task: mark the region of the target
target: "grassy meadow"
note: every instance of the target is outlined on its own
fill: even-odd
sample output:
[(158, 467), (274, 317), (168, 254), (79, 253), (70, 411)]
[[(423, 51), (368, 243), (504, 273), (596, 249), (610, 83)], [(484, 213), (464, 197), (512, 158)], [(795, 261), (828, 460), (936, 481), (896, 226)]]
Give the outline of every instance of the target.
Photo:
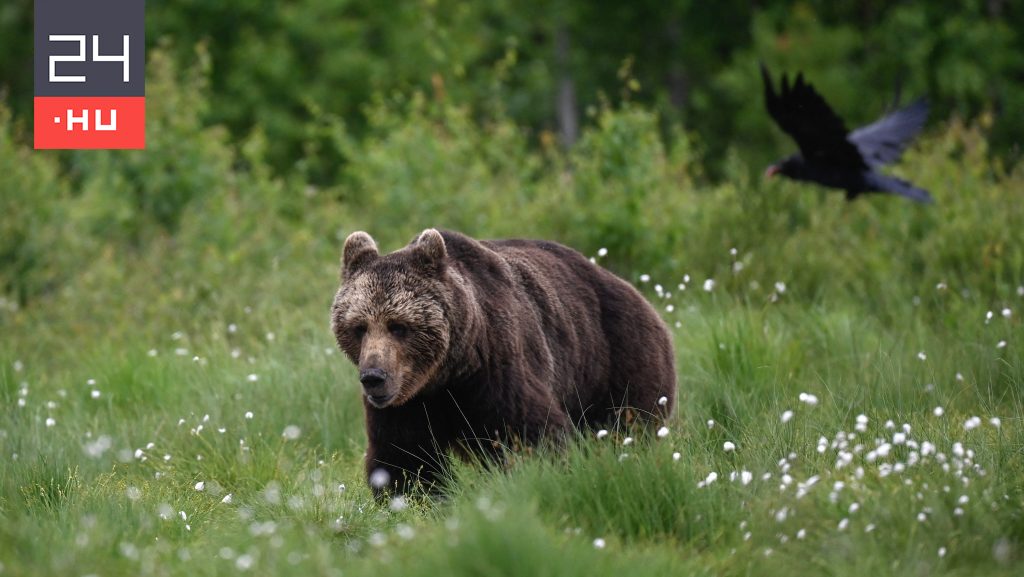
[[(182, 73), (156, 50), (148, 72), (148, 151), (32, 152), (16, 119), (0, 111), (0, 334), (0, 575), (617, 575), (1020, 575), (1024, 562), (1024, 174), (989, 158), (982, 127), (949, 120), (927, 134), (895, 171), (933, 193), (934, 206), (875, 196), (852, 203), (812, 187), (752, 177), (759, 171), (732, 154), (722, 181), (702, 175), (699, 143), (680, 129), (667, 130), (651, 111), (629, 104), (593, 111), (576, 148), (566, 153), (503, 118), (421, 96), (382, 98), (368, 110), (369, 134), (354, 139), (341, 123), (324, 117), (317, 142), (329, 142), (348, 163), (331, 188), (310, 185), (299, 162), (285, 177), (265, 167), (266, 139), (257, 129), (236, 148), (221, 128), (203, 123), (207, 89), (203, 66)], [(353, 230), (366, 230), (392, 251), (429, 226), (454, 228), (478, 237), (529, 236), (566, 242), (640, 287), (673, 327), (680, 382), (677, 411), (663, 432), (585, 432), (562, 453), (515, 453), (504, 471), (459, 464), (445, 498), (374, 502), (362, 477), (363, 419), (356, 372), (336, 349), (328, 322), (342, 240)]]

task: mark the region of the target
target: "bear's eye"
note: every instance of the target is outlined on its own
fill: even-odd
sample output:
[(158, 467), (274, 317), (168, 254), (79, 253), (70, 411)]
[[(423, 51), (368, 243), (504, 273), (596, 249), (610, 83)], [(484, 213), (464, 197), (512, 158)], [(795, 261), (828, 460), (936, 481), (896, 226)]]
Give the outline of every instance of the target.
[(392, 322), (388, 324), (388, 329), (391, 334), (396, 337), (400, 338), (405, 336), (408, 332), (408, 327), (401, 323), (396, 322)]
[(366, 334), (367, 330), (367, 326), (365, 324), (361, 324), (356, 326), (352, 329), (353, 335), (358, 339), (362, 339), (365, 334)]

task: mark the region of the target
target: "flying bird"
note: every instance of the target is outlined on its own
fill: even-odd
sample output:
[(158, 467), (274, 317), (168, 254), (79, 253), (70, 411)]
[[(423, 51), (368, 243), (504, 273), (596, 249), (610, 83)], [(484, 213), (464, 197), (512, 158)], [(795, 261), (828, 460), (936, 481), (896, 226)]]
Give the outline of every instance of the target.
[(884, 116), (872, 123), (849, 132), (842, 121), (812, 86), (798, 73), (792, 85), (785, 73), (781, 79), (780, 92), (776, 93), (769, 73), (762, 63), (761, 71), (765, 86), (765, 101), (768, 112), (781, 129), (795, 140), (799, 148), (798, 152), (768, 167), (765, 176), (780, 174), (796, 180), (811, 181), (828, 187), (845, 190), (847, 199), (852, 200), (863, 193), (879, 192), (899, 195), (921, 202), (932, 202), (932, 197), (927, 191), (901, 179), (883, 174), (877, 170), (898, 160), (909, 143), (921, 131), (928, 114), (928, 104), (923, 98)]

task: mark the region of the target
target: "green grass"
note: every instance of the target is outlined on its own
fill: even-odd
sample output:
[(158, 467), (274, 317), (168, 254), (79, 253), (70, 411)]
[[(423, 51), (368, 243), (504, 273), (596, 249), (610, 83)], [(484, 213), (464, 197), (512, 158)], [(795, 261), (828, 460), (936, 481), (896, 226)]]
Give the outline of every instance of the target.
[[(612, 575), (643, 568), (644, 574), (790, 574), (796, 567), (818, 574), (1017, 574), (1024, 526), (1020, 330), (1017, 310), (984, 323), (985, 309), (949, 316), (906, 303), (884, 312), (899, 322), (884, 322), (854, 304), (824, 300), (813, 306), (785, 302), (754, 306), (723, 292), (690, 288), (671, 296), (672, 314), (680, 365), (680, 404), (667, 436), (640, 435), (628, 446), (618, 432), (600, 440), (588, 433), (559, 454), (517, 455), (505, 472), (460, 465), (448, 499), (409, 499), (404, 508), (374, 504), (361, 476), (362, 416), (354, 372), (334, 349), (319, 303), (287, 313), (252, 311), (233, 328), (217, 320), (195, 331), (109, 341), (100, 325), (51, 350), (24, 332), (5, 346), (0, 383), (0, 444), (5, 462), (0, 472), (0, 558), (7, 574), (220, 574), (231, 573)], [(847, 443), (853, 461), (837, 470), (837, 447), (817, 451), (820, 436), (832, 443), (839, 432), (854, 433), (858, 414), (868, 416), (867, 428)], [(906, 422), (911, 442), (934, 444), (949, 470), (932, 453), (909, 465), (911, 447), (891, 443)], [(892, 445), (888, 456), (869, 463), (867, 455), (882, 439)], [(954, 455), (954, 442), (971, 452), (970, 462)], [(977, 414), (982, 425), (968, 432), (963, 423)], [(818, 480), (800, 497), (797, 487), (813, 476)], [(801, 392), (817, 396), (816, 405), (800, 402)], [(885, 476), (883, 463), (907, 467)], [(299, 428), (297, 439), (282, 436), (289, 425)], [(315, 281), (329, 294), (332, 277)], [(712, 471), (718, 479), (701, 487)]]

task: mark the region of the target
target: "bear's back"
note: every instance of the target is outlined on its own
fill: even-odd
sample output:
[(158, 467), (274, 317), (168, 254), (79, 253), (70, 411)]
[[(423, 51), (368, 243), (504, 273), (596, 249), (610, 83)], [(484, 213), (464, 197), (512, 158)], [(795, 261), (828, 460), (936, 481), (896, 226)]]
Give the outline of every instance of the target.
[(487, 299), (492, 315), (512, 314), (518, 322), (536, 327), (536, 342), (525, 344), (535, 353), (534, 360), (551, 364), (554, 375), (551, 386), (574, 422), (592, 421), (605, 423), (611, 406), (629, 405), (649, 415), (658, 410), (657, 400), (662, 396), (673, 399), (676, 383), (671, 337), (660, 317), (642, 295), (630, 284), (592, 262), (576, 250), (551, 241), (522, 239), (487, 240), (478, 241), (458, 233), (442, 232), (449, 250), (449, 256)]

